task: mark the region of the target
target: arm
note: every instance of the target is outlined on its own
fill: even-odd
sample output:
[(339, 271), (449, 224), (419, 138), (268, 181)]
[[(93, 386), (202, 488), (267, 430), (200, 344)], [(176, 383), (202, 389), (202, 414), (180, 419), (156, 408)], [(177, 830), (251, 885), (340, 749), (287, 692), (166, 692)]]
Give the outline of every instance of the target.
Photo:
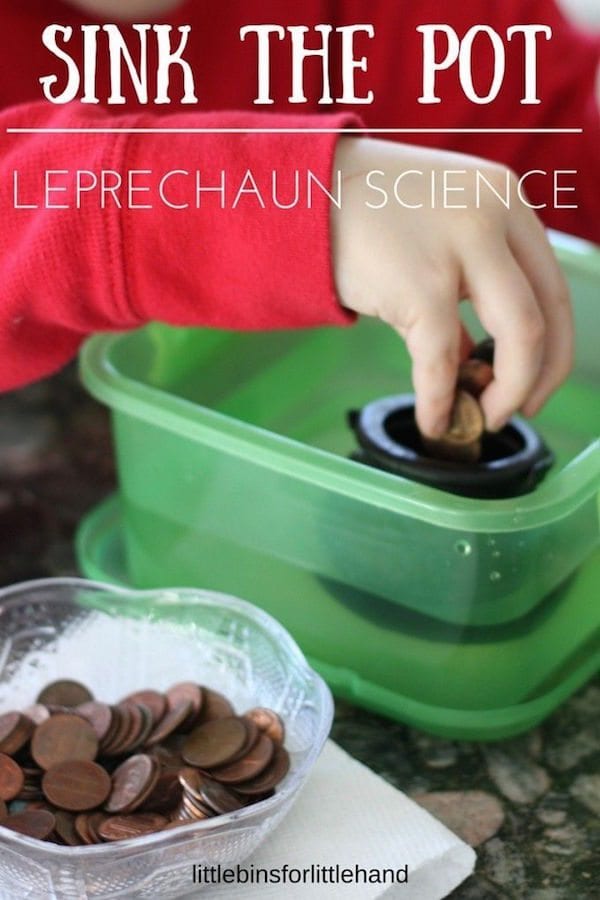
[[(4, 149), (0, 158), (2, 213), (0, 224), (0, 389), (9, 389), (56, 370), (75, 354), (82, 340), (94, 331), (130, 329), (155, 319), (173, 324), (253, 329), (339, 324), (353, 319), (337, 302), (330, 263), (329, 202), (322, 191), (314, 190), (312, 210), (302, 201), (293, 209), (261, 208), (255, 198), (244, 196), (237, 209), (220, 209), (218, 197), (209, 194), (201, 209), (175, 210), (155, 200), (154, 210), (119, 209), (108, 196), (105, 209), (101, 209), (96, 195), (83, 196), (80, 209), (14, 209), (13, 172), (19, 170), (19, 202), (40, 201), (44, 170), (152, 170), (155, 188), (164, 173), (173, 169), (200, 170), (206, 185), (217, 185), (225, 170), (231, 200), (249, 169), (265, 193), (270, 190), (272, 170), (278, 170), (281, 202), (288, 202), (294, 193), (293, 172), (311, 169), (324, 185), (330, 185), (336, 139), (335, 135), (6, 135), (6, 127), (199, 127), (248, 127), (307, 126), (308, 119), (247, 114), (176, 114), (158, 119), (148, 115), (119, 117), (74, 106), (55, 109), (42, 102), (6, 110), (0, 117)], [(189, 188), (183, 198), (184, 178), (172, 178), (168, 192), (170, 203), (180, 203), (194, 195)], [(340, 127), (353, 119), (339, 115), (316, 119), (321, 127)], [(73, 192), (53, 195), (53, 202), (74, 203)], [(136, 203), (150, 202), (150, 195), (139, 194)]]

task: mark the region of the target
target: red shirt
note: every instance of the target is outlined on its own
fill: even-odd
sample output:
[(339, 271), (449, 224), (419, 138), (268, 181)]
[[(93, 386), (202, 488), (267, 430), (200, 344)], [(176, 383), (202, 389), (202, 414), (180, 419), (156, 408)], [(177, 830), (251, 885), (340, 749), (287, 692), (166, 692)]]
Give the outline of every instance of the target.
[[(126, 75), (122, 83), (128, 106), (53, 105), (43, 98), (39, 77), (56, 71), (63, 85), (64, 66), (42, 45), (41, 34), (48, 24), (71, 25), (75, 32), (68, 51), (81, 62), (80, 25), (95, 21), (57, 0), (0, 0), (0, 193), (0, 388), (12, 388), (57, 369), (75, 353), (82, 340), (93, 331), (133, 328), (153, 319), (178, 324), (254, 329), (345, 323), (353, 319), (339, 305), (333, 282), (329, 238), (329, 202), (324, 191), (314, 190), (312, 209), (304, 201), (287, 210), (261, 204), (244, 175), (249, 169), (261, 193), (271, 195), (272, 172), (279, 173), (277, 190), (281, 203), (295, 195), (294, 171), (309, 172), (324, 185), (330, 186), (335, 134), (133, 134), (6, 134), (9, 127), (252, 127), (336, 128), (364, 124), (371, 128), (584, 127), (584, 134), (542, 135), (403, 134), (394, 139), (464, 151), (502, 161), (518, 171), (577, 169), (577, 210), (545, 210), (542, 215), (548, 225), (600, 241), (598, 148), (600, 139), (594, 81), (599, 58), (598, 42), (573, 29), (549, 0), (464, 0), (459, 5), (433, 0), (394, 2), (367, 0), (307, 0), (294, 6), (283, 0), (210, 2), (187, 0), (163, 21), (192, 27), (185, 55), (196, 75), (197, 106), (138, 106)], [(450, 24), (461, 38), (472, 25), (489, 24), (503, 37), (510, 25), (532, 22), (551, 25), (554, 38), (538, 42), (538, 105), (521, 105), (524, 75), (522, 38), (506, 44), (506, 77), (497, 98), (489, 105), (472, 104), (464, 97), (454, 68), (438, 74), (437, 92), (444, 102), (431, 106), (417, 103), (422, 91), (422, 37), (416, 26), (441, 22)], [(306, 65), (306, 105), (290, 105), (291, 77), (289, 41), (272, 43), (272, 106), (253, 106), (257, 91), (256, 36), (240, 42), (239, 28), (258, 23), (297, 25), (371, 23), (376, 36), (358, 35), (355, 56), (368, 56), (368, 72), (356, 72), (357, 93), (375, 92), (373, 105), (318, 105), (322, 84), (320, 63), (313, 59)], [(43, 182), (45, 170), (59, 170), (51, 184), (67, 188), (51, 194), (54, 204), (75, 205), (74, 172), (149, 170), (136, 184), (150, 188), (132, 195), (139, 206), (157, 194), (162, 175), (175, 169), (201, 173), (202, 186), (217, 186), (225, 176), (228, 194), (224, 210), (207, 193), (200, 209), (174, 209), (159, 201), (150, 210), (119, 208), (107, 192), (105, 210), (84, 190), (80, 208), (44, 209)], [(171, 177), (166, 191), (172, 204), (184, 204), (194, 195), (192, 174)], [(491, 77), (490, 56), (474, 50), (475, 85), (482, 94)], [(531, 201), (550, 203), (551, 179), (531, 178), (526, 187)], [(106, 53), (98, 53), (97, 96), (107, 98), (109, 83)], [(340, 40), (332, 41), (332, 96), (340, 96)], [(138, 37), (128, 24), (121, 28), (132, 50)], [(231, 205), (243, 181), (247, 190), (234, 210)], [(157, 62), (151, 41), (150, 72)]]

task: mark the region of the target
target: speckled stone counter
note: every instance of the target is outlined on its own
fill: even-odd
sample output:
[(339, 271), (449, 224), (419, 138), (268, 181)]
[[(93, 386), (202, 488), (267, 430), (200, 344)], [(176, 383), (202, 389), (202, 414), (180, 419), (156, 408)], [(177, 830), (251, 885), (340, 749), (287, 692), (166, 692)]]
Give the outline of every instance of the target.
[[(597, 677), (537, 729), (514, 740), (488, 744), (450, 742), (430, 736), (343, 703), (338, 703), (333, 736), (344, 748), (396, 786), (410, 794), (477, 848), (479, 861), (475, 875), (453, 893), (455, 900), (492, 900), (497, 897), (524, 900), (595, 900), (600, 894), (600, 681)], [(77, 574), (73, 545), (74, 530), (84, 513), (114, 489), (115, 477), (107, 413), (84, 393), (72, 368), (50, 380), (0, 398), (0, 583), (4, 585), (31, 578)]]

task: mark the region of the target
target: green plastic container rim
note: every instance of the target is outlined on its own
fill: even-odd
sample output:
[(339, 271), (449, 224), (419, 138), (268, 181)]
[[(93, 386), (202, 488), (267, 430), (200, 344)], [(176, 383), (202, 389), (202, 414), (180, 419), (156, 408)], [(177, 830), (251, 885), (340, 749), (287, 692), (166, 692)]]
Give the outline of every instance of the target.
[[(448, 529), (466, 529), (472, 532), (507, 532), (536, 528), (564, 518), (598, 493), (600, 486), (600, 439), (594, 441), (558, 473), (530, 494), (507, 500), (483, 500), (460, 497), (378, 470), (360, 467), (354, 462), (236, 419), (170, 394), (165, 390), (141, 383), (119, 372), (110, 359), (111, 349), (124, 335), (112, 333), (94, 336), (84, 344), (80, 358), (82, 381), (95, 397), (121, 413), (150, 423), (229, 455), (356, 500)], [(600, 253), (585, 241), (554, 233), (552, 237), (560, 260), (600, 278)]]

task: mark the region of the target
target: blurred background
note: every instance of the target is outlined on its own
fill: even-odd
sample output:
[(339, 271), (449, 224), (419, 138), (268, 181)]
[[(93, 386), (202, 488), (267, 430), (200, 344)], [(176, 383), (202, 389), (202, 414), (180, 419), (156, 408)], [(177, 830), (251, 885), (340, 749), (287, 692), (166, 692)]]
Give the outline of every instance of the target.
[(568, 13), (578, 22), (585, 25), (591, 25), (600, 31), (600, 0), (559, 0), (559, 3), (567, 13)]

